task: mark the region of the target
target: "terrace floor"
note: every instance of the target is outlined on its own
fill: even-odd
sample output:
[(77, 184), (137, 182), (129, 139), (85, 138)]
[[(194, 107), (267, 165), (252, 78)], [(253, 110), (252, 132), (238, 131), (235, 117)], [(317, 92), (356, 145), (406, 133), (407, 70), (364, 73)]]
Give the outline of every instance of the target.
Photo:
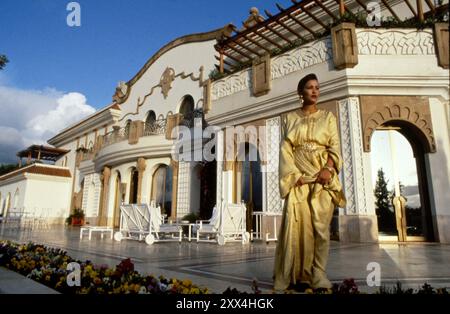
[[(254, 242), (244, 245), (240, 243), (227, 243), (224, 247), (211, 243), (181, 242), (162, 242), (149, 246), (142, 242), (130, 240), (115, 241), (106, 236), (102, 240), (99, 234), (94, 234), (90, 241), (87, 236), (79, 240), (79, 228), (58, 226), (47, 229), (34, 230), (13, 228), (0, 224), (0, 239), (22, 242), (31, 241), (66, 250), (72, 257), (82, 260), (90, 260), (97, 264), (117, 265), (121, 260), (129, 257), (135, 264), (135, 269), (144, 274), (162, 275), (169, 278), (190, 279), (195, 284), (208, 287), (212, 292), (221, 293), (229, 287), (250, 292), (252, 280), (257, 279), (259, 287), (265, 292), (270, 292), (272, 287), (272, 273), (276, 243)], [(381, 271), (381, 284), (389, 287), (400, 281), (404, 287), (418, 288), (426, 282), (435, 287), (450, 287), (450, 245), (434, 243), (382, 244), (364, 244), (360, 243), (344, 244), (332, 240), (327, 272), (331, 281), (338, 283), (347, 278), (354, 278), (361, 290), (367, 292), (374, 291), (378, 287), (368, 287), (366, 279), (370, 272), (366, 269), (369, 262), (379, 263)]]

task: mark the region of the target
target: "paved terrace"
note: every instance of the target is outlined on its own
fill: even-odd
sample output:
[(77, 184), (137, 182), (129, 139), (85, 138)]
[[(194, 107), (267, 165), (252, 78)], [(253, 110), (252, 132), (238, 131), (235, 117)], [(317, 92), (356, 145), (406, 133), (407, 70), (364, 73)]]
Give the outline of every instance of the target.
[[(79, 228), (59, 226), (41, 230), (12, 229), (0, 225), (0, 238), (23, 242), (31, 241), (66, 250), (72, 257), (82, 260), (90, 260), (97, 264), (117, 265), (122, 259), (130, 257), (135, 264), (135, 269), (144, 274), (162, 275), (182, 279), (191, 279), (196, 285), (207, 286), (212, 292), (221, 293), (228, 287), (233, 287), (243, 291), (251, 291), (251, 282), (256, 278), (264, 292), (270, 292), (272, 285), (272, 273), (276, 243), (255, 242), (245, 245), (238, 243), (228, 243), (224, 246), (210, 243), (200, 243), (184, 241), (180, 244), (175, 242), (154, 243), (151, 247), (142, 242), (127, 240), (116, 242), (105, 236), (102, 240), (99, 234), (94, 234), (90, 241), (86, 236), (79, 240)], [(426, 282), (436, 287), (450, 287), (450, 245), (431, 243), (387, 244), (342, 244), (338, 242), (332, 242), (330, 250), (330, 258), (327, 272), (331, 281), (339, 283), (346, 278), (354, 278), (361, 290), (370, 292), (375, 289), (366, 286), (366, 278), (369, 273), (366, 269), (369, 262), (378, 262), (381, 267), (381, 285), (393, 286), (399, 279), (405, 287), (417, 288)]]

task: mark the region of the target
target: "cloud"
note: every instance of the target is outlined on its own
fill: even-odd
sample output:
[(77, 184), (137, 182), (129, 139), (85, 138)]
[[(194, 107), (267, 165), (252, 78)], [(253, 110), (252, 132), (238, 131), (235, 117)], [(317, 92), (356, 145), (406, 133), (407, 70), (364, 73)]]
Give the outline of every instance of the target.
[(66, 127), (95, 112), (94, 108), (87, 104), (85, 96), (77, 92), (64, 93), (55, 89), (49, 88), (42, 90), (25, 90), (12, 87), (0, 86), (0, 163), (7, 163), (16, 162), (16, 152), (32, 144), (45, 144), (47, 140)]

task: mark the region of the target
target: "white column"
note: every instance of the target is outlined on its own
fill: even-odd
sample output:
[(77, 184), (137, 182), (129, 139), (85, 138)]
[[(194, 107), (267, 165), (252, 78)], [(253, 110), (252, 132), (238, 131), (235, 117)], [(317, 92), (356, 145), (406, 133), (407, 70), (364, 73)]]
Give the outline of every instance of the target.
[(190, 162), (179, 161), (178, 184), (178, 188), (177, 211), (177, 217), (182, 217), (189, 213), (190, 195), (190, 184), (189, 180), (190, 170)]
[(434, 134), (436, 143), (436, 153), (425, 154), (426, 168), (429, 190), (435, 240), (444, 243), (450, 243), (450, 186), (450, 166), (449, 162), (450, 154), (450, 110), (448, 102), (434, 98), (430, 98), (430, 108)]
[(338, 102), (339, 108), (339, 116), (341, 139), (341, 146), (343, 162), (344, 162), (342, 171), (343, 185), (347, 201), (347, 205), (344, 211), (345, 215), (354, 215), (363, 214), (361, 215), (373, 214), (366, 196), (366, 185), (370, 183), (366, 178), (366, 173), (371, 169), (365, 169), (365, 165), (363, 151), (362, 130), (360, 118), (360, 106), (358, 97), (351, 97)]
[(267, 165), (265, 168), (266, 172), (264, 177), (266, 177), (266, 196), (267, 202), (265, 211), (275, 213), (282, 213), (282, 201), (279, 190), (279, 152), (281, 132), (280, 126), (281, 120), (279, 116), (266, 120), (266, 130), (265, 134), (266, 138)]
[(219, 206), (221, 204), (223, 196), (223, 167), (224, 145), (224, 133), (221, 131), (217, 133), (216, 150), (216, 166), (217, 164), (216, 174), (217, 178), (216, 183), (216, 206)]

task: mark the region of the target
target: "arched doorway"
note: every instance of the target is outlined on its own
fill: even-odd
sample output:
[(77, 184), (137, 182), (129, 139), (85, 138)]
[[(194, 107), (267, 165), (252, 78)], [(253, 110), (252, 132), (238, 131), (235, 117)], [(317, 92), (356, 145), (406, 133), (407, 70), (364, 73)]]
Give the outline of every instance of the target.
[(202, 167), (199, 168), (198, 174), (200, 181), (200, 211), (199, 215), (201, 219), (211, 219), (213, 209), (216, 204), (216, 197), (217, 165), (217, 160), (212, 160), (214, 161), (204, 163)]
[(159, 165), (155, 171), (152, 178), (151, 199), (153, 201), (155, 201), (156, 205), (161, 207), (162, 213), (167, 215), (167, 217), (171, 217), (172, 199), (172, 181), (173, 177), (172, 174), (172, 167), (165, 165)]
[(138, 183), (138, 179), (139, 175), (138, 174), (138, 170), (134, 167), (133, 167), (130, 174), (130, 183), (129, 200), (129, 204), (135, 204), (137, 203)]
[(432, 241), (433, 237), (429, 196), (425, 164), (425, 149), (418, 138), (413, 126), (403, 121), (390, 121), (377, 128), (371, 139), (371, 155), (372, 173), (379, 233), (379, 241)]
[(121, 179), (121, 175), (119, 171), (116, 171), (115, 187), (114, 206), (113, 223), (113, 227), (115, 228), (119, 227), (120, 223), (120, 206), (124, 200), (124, 196)]
[(246, 205), (247, 211), (247, 215), (246, 219), (247, 223), (247, 231), (250, 231), (254, 229), (255, 219), (252, 212), (258, 212), (263, 211), (263, 185), (261, 167), (261, 159), (257, 148), (252, 144), (247, 142), (241, 144), (238, 150), (238, 154), (236, 164), (236, 169), (235, 174), (236, 202), (240, 202), (243, 201)]

